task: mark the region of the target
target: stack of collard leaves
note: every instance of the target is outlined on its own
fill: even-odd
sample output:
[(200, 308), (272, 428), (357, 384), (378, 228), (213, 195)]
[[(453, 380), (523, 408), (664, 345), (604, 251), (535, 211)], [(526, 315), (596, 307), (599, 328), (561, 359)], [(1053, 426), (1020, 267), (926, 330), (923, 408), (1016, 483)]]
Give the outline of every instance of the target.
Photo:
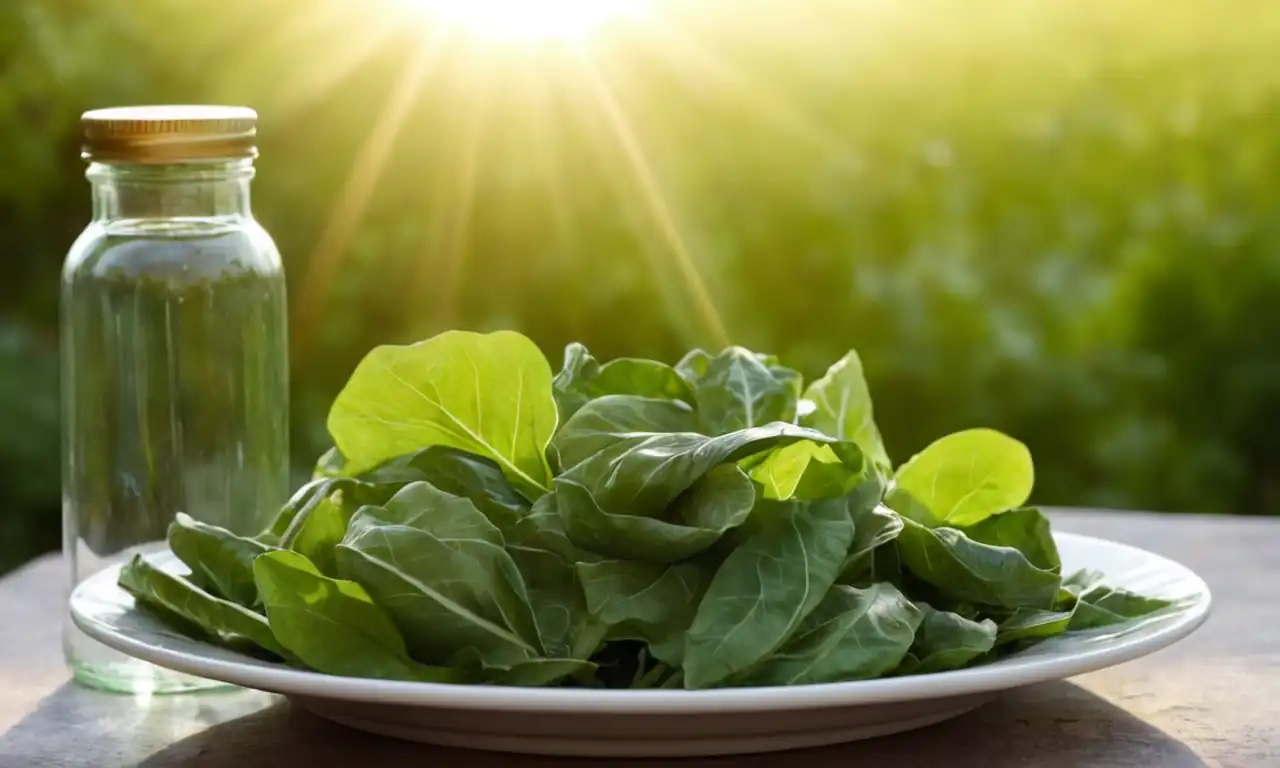
[(979, 428), (943, 437), (895, 469), (878, 433), (859, 357), (852, 351), (811, 384), (774, 358), (732, 346), (714, 356), (697, 349), (673, 367), (650, 359), (619, 359), (601, 364), (580, 344), (569, 345), (558, 375), (533, 343), (517, 333), (449, 332), (414, 345), (377, 347), (361, 363), (333, 404), (327, 424), (336, 446), (262, 534), (248, 539), (179, 514), (167, 541), (188, 572), (165, 571), (139, 556), (122, 570), (119, 584), (176, 629), (218, 644), (332, 675), (435, 682), (628, 688), (688, 688), (793, 685), (939, 672), (981, 663), (1058, 634), (1120, 622), (1161, 610), (1167, 603), (1101, 584), (1096, 573), (1064, 575), (1047, 518), (1025, 504), (1033, 485), (1033, 462), (1024, 444), (997, 432)]

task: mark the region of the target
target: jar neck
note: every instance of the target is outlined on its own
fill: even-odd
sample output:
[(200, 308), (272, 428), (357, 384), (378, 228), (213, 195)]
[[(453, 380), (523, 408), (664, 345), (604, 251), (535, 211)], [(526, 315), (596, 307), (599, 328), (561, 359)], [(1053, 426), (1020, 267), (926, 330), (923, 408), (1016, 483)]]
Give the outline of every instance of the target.
[(146, 165), (92, 162), (86, 174), (91, 184), (93, 199), (93, 217), (95, 221), (174, 219), (226, 219), (251, 218), (250, 199), (250, 182), (254, 174), (253, 162), (250, 158), (231, 161), (165, 165)]

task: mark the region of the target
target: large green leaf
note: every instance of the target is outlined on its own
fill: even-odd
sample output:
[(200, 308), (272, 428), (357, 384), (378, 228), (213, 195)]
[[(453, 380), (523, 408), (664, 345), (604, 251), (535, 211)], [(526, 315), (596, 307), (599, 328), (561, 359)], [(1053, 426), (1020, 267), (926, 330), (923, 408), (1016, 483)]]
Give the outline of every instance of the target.
[(1024, 607), (1050, 609), (1057, 597), (1060, 579), (1054, 571), (1038, 568), (1016, 549), (977, 542), (955, 528), (929, 528), (910, 519), (903, 519), (904, 527), (896, 540), (897, 548), (903, 564), (914, 575), (951, 597), (976, 603), (1014, 608)]
[(811, 383), (804, 393), (804, 399), (815, 407), (801, 418), (801, 423), (832, 436), (855, 443), (878, 466), (887, 470), (891, 465), (880, 433), (874, 420), (871, 396), (864, 377), (862, 363), (856, 351), (851, 351), (831, 366), (823, 377)]
[(690, 688), (706, 688), (748, 668), (781, 647), (834, 583), (854, 535), (852, 496), (814, 501), (759, 501), (752, 517), (759, 521), (754, 533), (727, 557), (713, 578), (687, 634), (684, 657), (684, 684)]
[(883, 675), (898, 666), (911, 646), (921, 620), (921, 613), (894, 585), (883, 583), (864, 589), (835, 584), (801, 624), (794, 637), (775, 654), (733, 682), (743, 685), (803, 685), (872, 678)]
[(545, 451), (559, 421), (549, 367), (537, 346), (521, 334), (505, 331), (486, 334), (452, 330), (414, 345), (377, 347), (363, 359), (333, 403), (327, 424), (339, 451), (347, 459), (346, 474), (358, 474), (388, 460), (433, 445), (450, 446), (493, 459), (526, 497), (536, 498), (549, 489), (551, 474)]
[(361, 483), (352, 494), (360, 504), (381, 505), (403, 486), (412, 482), (424, 481), (447, 493), (468, 499), (497, 527), (505, 534), (520, 522), (530, 511), (530, 503), (514, 489), (499, 465), (493, 460), (447, 446), (432, 446), (423, 450), (397, 458), (360, 477)]
[(694, 392), (701, 431), (713, 435), (725, 434), (778, 421), (793, 422), (796, 416), (797, 394), (789, 379), (781, 381), (759, 355), (740, 347), (730, 347), (708, 360), (694, 382)]
[(734, 461), (779, 445), (803, 439), (824, 443), (832, 440), (818, 433), (792, 425), (776, 422), (771, 424), (713, 437), (692, 433), (623, 433), (615, 435), (612, 442), (599, 448), (598, 452), (569, 469), (556, 480), (557, 484), (572, 483), (588, 490), (602, 509), (610, 513), (652, 517), (661, 516), (673, 501), (717, 465)]
[(750, 515), (754, 498), (754, 490), (750, 480), (735, 467), (728, 465), (708, 473), (674, 503), (676, 521), (626, 514), (613, 514), (605, 511), (586, 488), (567, 480), (558, 480), (553, 503), (564, 524), (564, 530), (573, 545), (607, 557), (659, 563), (671, 563), (691, 557), (713, 546), (726, 531), (741, 524)]
[(524, 582), (504, 544), (500, 531), (468, 500), (445, 493), (424, 482), (409, 484), (384, 507), (362, 507), (352, 519), (342, 543), (337, 548), (339, 571), (343, 577), (360, 583), (393, 620), (414, 656), (431, 663), (447, 663), (463, 649), (474, 649), (486, 664), (507, 665), (540, 655), (537, 625)]
[(637, 358), (619, 358), (600, 365), (582, 344), (575, 342), (566, 347), (562, 369), (553, 379), (553, 385), (562, 423), (593, 399), (611, 395), (626, 395), (684, 401), (692, 405), (693, 397), (691, 388), (672, 367), (657, 361)]
[(936, 441), (898, 468), (894, 478), (895, 486), (904, 491), (929, 511), (937, 524), (958, 527), (976, 524), (992, 515), (1019, 507), (1027, 501), (1034, 483), (1034, 471), (1030, 453), (1024, 444), (993, 429), (972, 429), (951, 434)]
[(320, 672), (343, 676), (439, 682), (452, 682), (457, 677), (451, 670), (419, 664), (409, 657), (403, 641), (392, 622), (358, 583), (325, 577), (303, 555), (290, 551), (275, 551), (258, 556), (254, 564), (255, 579), (263, 599), (271, 629), (278, 642), (307, 666)]
[(271, 548), (255, 540), (239, 536), (223, 528), (199, 522), (179, 511), (168, 529), (167, 540), (171, 551), (190, 569), (192, 582), (207, 589), (217, 596), (246, 607), (252, 608), (260, 604), (252, 568), (254, 559)]
[(1032, 565), (1039, 569), (1056, 573), (1061, 572), (1061, 562), (1048, 519), (1037, 508), (1021, 508), (989, 518), (975, 525), (962, 528), (965, 535), (975, 541), (994, 546), (1010, 547), (1022, 553)]
[(689, 406), (677, 401), (625, 395), (608, 395), (591, 401), (578, 410), (559, 430), (552, 443), (563, 467), (570, 468), (629, 435), (686, 432), (696, 432), (697, 418)]
[(577, 570), (588, 609), (603, 624), (615, 630), (614, 637), (641, 639), (653, 644), (660, 644), (676, 637), (688, 629), (709, 582), (709, 575), (704, 567), (696, 563), (687, 562), (669, 566), (618, 560), (609, 560), (596, 563), (578, 563)]
[(555, 658), (585, 659), (594, 653), (604, 636), (605, 628), (597, 622), (588, 610), (574, 566), (556, 554), (546, 550), (516, 545), (509, 546), (508, 550), (525, 582), (542, 647), (548, 656)]
[(212, 636), (224, 641), (233, 641), (237, 638), (243, 638), (282, 658), (287, 658), (289, 654), (276, 639), (266, 617), (229, 600), (220, 598), (203, 590), (187, 578), (163, 570), (153, 565), (141, 555), (137, 555), (121, 569), (118, 584), (138, 600), (155, 605), (172, 612), (193, 623)]
[(926, 603), (916, 603), (923, 616), (911, 649), (911, 654), (898, 669), (901, 674), (920, 674), (938, 672), (961, 668), (991, 651), (995, 644), (997, 635), (997, 625), (990, 620), (975, 621), (951, 612), (937, 610)]

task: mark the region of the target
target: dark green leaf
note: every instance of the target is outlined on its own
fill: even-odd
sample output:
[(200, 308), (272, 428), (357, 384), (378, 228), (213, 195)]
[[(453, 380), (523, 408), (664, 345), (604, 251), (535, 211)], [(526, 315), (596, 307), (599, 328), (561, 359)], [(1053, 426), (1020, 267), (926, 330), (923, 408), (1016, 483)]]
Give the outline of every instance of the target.
[(238, 536), (225, 529), (197, 521), (180, 511), (169, 526), (167, 538), (170, 549), (191, 570), (193, 582), (207, 589), (217, 596), (251, 609), (260, 604), (252, 568), (254, 559), (271, 548), (255, 540)]
[(337, 551), (340, 575), (361, 584), (394, 621), (415, 658), (438, 664), (448, 663), (458, 652), (473, 647), (487, 665), (505, 666), (540, 655), (537, 626), (523, 579), (505, 546), (501, 534), (469, 500), (447, 494), (423, 482), (408, 485), (384, 507), (363, 507), (355, 514)]
[(1143, 596), (1120, 588), (1108, 586), (1101, 581), (1102, 575), (1095, 571), (1083, 570), (1075, 573), (1064, 581), (1063, 587), (1078, 597), (1068, 627), (1068, 631), (1077, 631), (1119, 624), (1154, 614), (1170, 607), (1173, 601)]
[(1030, 640), (1042, 640), (1062, 634), (1067, 631), (1072, 615), (1072, 611), (1053, 611), (1029, 608), (1019, 608), (1000, 621), (996, 641), (997, 645)]
[(1061, 562), (1048, 519), (1036, 508), (1021, 508), (991, 517), (975, 525), (961, 529), (968, 538), (981, 543), (1001, 547), (1009, 547), (1020, 551), (1032, 565), (1039, 569), (1056, 573), (1061, 573)]
[(618, 441), (620, 437), (635, 434), (695, 432), (697, 424), (695, 415), (689, 406), (677, 401), (622, 395), (608, 395), (591, 401), (578, 410), (558, 432), (552, 443), (564, 468), (569, 468), (589, 458)]
[(974, 621), (954, 613), (936, 610), (926, 603), (916, 603), (923, 616), (913, 644), (911, 661), (898, 670), (904, 674), (923, 674), (957, 669), (967, 665), (992, 650), (997, 639), (997, 626), (992, 620)]
[(743, 685), (804, 685), (879, 677), (897, 667), (911, 646), (921, 620), (921, 612), (892, 585), (884, 583), (863, 590), (836, 584), (801, 624), (794, 637), (778, 652), (733, 682)]
[(525, 582), (542, 646), (548, 656), (559, 658), (584, 659), (589, 657), (603, 638), (603, 628), (598, 626), (589, 612), (573, 566), (551, 551), (512, 545), (508, 550)]
[(790, 380), (780, 381), (757, 355), (740, 347), (729, 347), (708, 362), (705, 370), (694, 383), (694, 391), (701, 431), (711, 435), (721, 435), (776, 422), (794, 422), (796, 414), (797, 396)]
[(760, 500), (752, 516), (760, 522), (755, 533), (729, 555), (717, 571), (687, 633), (684, 658), (685, 685), (689, 688), (710, 687), (748, 668), (783, 645), (813, 608), (821, 601), (835, 579), (854, 536), (852, 497), (805, 502)]
[(904, 519), (904, 527), (896, 540), (898, 551), (904, 565), (912, 574), (954, 598), (984, 604), (1008, 607), (1051, 608), (1057, 596), (1060, 580), (1058, 574), (1038, 568), (1016, 549), (989, 545), (972, 540), (961, 531), (953, 528), (929, 528), (909, 519)]
[(668, 566), (617, 560), (590, 563), (578, 563), (577, 569), (588, 608), (599, 621), (610, 628), (622, 628), (622, 634), (618, 636), (658, 643), (677, 637), (689, 627), (709, 581), (708, 574), (696, 563), (684, 563)]
[(601, 365), (591, 356), (585, 346), (575, 342), (566, 347), (562, 370), (554, 377), (553, 384), (562, 424), (592, 400), (609, 395), (626, 395), (682, 401), (693, 404), (692, 390), (673, 368), (658, 361), (634, 358), (620, 358)]
[(254, 570), (259, 591), (263, 598), (272, 632), (279, 643), (306, 665), (320, 672), (333, 675), (436, 682), (451, 682), (455, 677), (449, 669), (420, 665), (408, 656), (402, 639), (387, 616), (357, 583), (325, 577), (302, 555), (289, 551), (274, 551), (255, 559)]
[(343, 539), (351, 513), (342, 504), (330, 497), (324, 497), (309, 512), (291, 543), (289, 548), (307, 557), (323, 574), (332, 578), (338, 577), (335, 555), (335, 548)]
[(156, 605), (191, 622), (212, 636), (226, 642), (239, 638), (243, 638), (283, 659), (289, 656), (273, 634), (267, 618), (238, 604), (211, 594), (179, 575), (167, 572), (153, 565), (141, 555), (136, 556), (120, 570), (119, 585), (140, 601)]
[[(863, 511), (854, 519), (855, 533), (854, 540), (843, 562), (839, 582), (845, 584), (856, 584), (863, 576), (872, 571), (874, 563), (874, 553), (886, 544), (896, 539), (903, 529), (902, 519), (895, 512), (881, 504), (874, 503), (866, 505), (861, 505), (857, 508)], [(879, 483), (874, 476), (865, 482), (871, 486), (871, 493), (877, 489)]]

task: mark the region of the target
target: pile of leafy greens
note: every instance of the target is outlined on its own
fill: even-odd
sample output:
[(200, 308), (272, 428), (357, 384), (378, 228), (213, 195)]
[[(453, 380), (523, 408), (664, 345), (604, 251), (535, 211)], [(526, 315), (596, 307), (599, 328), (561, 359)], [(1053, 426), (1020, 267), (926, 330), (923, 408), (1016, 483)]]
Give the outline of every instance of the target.
[(377, 347), (363, 360), (333, 404), (327, 425), (336, 445), (263, 533), (249, 539), (178, 514), (167, 541), (186, 573), (135, 556), (118, 578), (139, 604), (189, 635), (321, 673), (414, 681), (621, 688), (687, 688), (808, 684), (944, 671), (977, 664), (1062, 633), (1121, 622), (1159, 610), (1167, 603), (1106, 586), (1090, 571), (1065, 577), (1047, 519), (1027, 502), (1034, 468), (1026, 446), (994, 430), (976, 429), (945, 436), (897, 468), (891, 466), (875, 422), (859, 357), (852, 351), (811, 384), (774, 358), (734, 346), (714, 355), (696, 349), (675, 365), (627, 357), (600, 364), (582, 344), (570, 344), (558, 375), (533, 343), (519, 334), (452, 331), (413, 345)]

